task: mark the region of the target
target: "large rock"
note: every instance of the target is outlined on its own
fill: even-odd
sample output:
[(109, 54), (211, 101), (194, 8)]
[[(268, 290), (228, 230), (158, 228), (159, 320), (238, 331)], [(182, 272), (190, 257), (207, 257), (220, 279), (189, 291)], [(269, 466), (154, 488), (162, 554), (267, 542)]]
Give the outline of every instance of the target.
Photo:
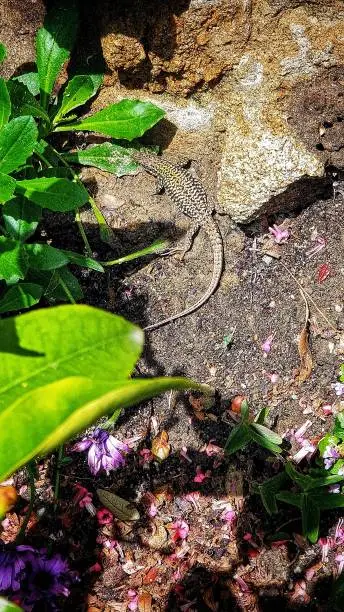
[[(195, 150), (209, 151), (212, 131), (214, 140), (219, 140), (221, 148), (217, 194), (220, 206), (239, 222), (248, 222), (261, 214), (293, 207), (313, 199), (328, 185), (323, 178), (326, 163), (344, 167), (344, 108), (343, 104), (344, 56), (344, 3), (340, 0), (316, 0), (311, 3), (299, 0), (232, 0), (192, 0), (188, 2), (165, 2), (149, 0), (145, 2), (108, 2), (102, 17), (102, 45), (106, 61), (112, 72), (109, 84), (124, 84), (128, 89), (142, 88), (134, 95), (162, 92), (173, 95), (175, 105), (183, 106), (179, 96), (197, 93), (197, 102), (213, 119), (211, 128), (200, 125), (198, 131), (191, 127)], [(171, 149), (183, 154), (183, 127)], [(190, 153), (190, 130), (184, 127), (185, 154)], [(151, 100), (166, 104), (166, 98), (152, 95)]]

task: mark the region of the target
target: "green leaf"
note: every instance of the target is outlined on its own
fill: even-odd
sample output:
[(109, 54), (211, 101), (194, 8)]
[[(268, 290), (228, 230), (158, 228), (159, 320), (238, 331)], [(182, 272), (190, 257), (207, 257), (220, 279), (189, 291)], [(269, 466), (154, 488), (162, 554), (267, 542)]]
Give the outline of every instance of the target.
[(321, 510), (326, 510), (339, 508), (344, 506), (344, 495), (340, 493), (327, 493), (321, 492), (323, 493), (312, 493), (312, 498)]
[(24, 116), (13, 119), (2, 128), (0, 132), (0, 172), (7, 174), (15, 170), (23, 164), (32, 153), (38, 136), (38, 131), (33, 117), (29, 116)]
[[(22, 612), (22, 608), (19, 607), (15, 604), (1, 597), (0, 598), (0, 612)], [(0, 51), (2, 46), (0, 42)]]
[(22, 248), (22, 244), (18, 241), (0, 235), (0, 278), (6, 281), (7, 283), (12, 284), (16, 282), (20, 279), (24, 279), (27, 269), (27, 258), (25, 253)]
[(344, 439), (344, 411), (338, 413), (335, 418), (335, 422), (333, 430), (333, 434), (343, 439)]
[(3, 62), (6, 58), (7, 57), (7, 53), (6, 48), (3, 43), (0, 43), (0, 63), (4, 63)]
[(282, 452), (281, 446), (279, 446), (282, 442), (282, 438), (277, 434), (264, 426), (260, 425), (256, 423), (251, 423), (249, 427), (251, 437), (256, 443), (272, 452), (277, 454)]
[(60, 250), (47, 244), (36, 243), (34, 244), (26, 244), (24, 247), (28, 256), (28, 267), (41, 270), (53, 270), (65, 266), (69, 261), (68, 257)]
[(140, 519), (140, 515), (136, 507), (132, 504), (126, 500), (118, 496), (112, 492), (104, 489), (97, 489), (97, 494), (102, 505), (111, 511), (112, 514), (118, 519), (122, 521), (136, 521)]
[(38, 310), (20, 316), (0, 321), (0, 350), (2, 354), (0, 376), (0, 481), (36, 455), (45, 453), (88, 426), (105, 413), (125, 408), (172, 388), (196, 388), (201, 390), (201, 386), (184, 378), (136, 379), (130, 381), (129, 377), (142, 350), (143, 334), (141, 330), (120, 317), (86, 306), (61, 306), (53, 308)]
[(56, 124), (58, 121), (72, 110), (82, 105), (95, 95), (103, 80), (103, 74), (93, 74), (91, 75), (78, 75), (72, 78), (68, 83), (63, 93), (61, 104), (55, 116), (53, 123)]
[(16, 191), (43, 208), (58, 212), (65, 212), (73, 210), (85, 204), (88, 200), (88, 194), (85, 188), (81, 185), (64, 178), (36, 178), (34, 179), (17, 181)]
[(256, 416), (254, 420), (255, 423), (262, 425), (264, 425), (265, 422), (270, 411), (270, 408), (268, 407), (263, 407)]
[(340, 470), (342, 474), (344, 471), (344, 459), (338, 459), (330, 469), (330, 473), (335, 475), (338, 474), (339, 470)]
[(319, 452), (322, 458), (327, 446), (337, 446), (340, 440), (339, 437), (336, 436), (331, 433), (328, 433), (319, 441), (318, 446)]
[(270, 514), (277, 513), (278, 511), (276, 500), (276, 493), (289, 481), (288, 477), (284, 471), (267, 480), (262, 484), (258, 486), (258, 488), (261, 498), (263, 504), (266, 510)]
[(65, 250), (60, 250), (67, 258), (69, 262), (86, 268), (92, 269), (99, 272), (104, 272), (104, 269), (102, 265), (92, 258), (84, 256), (74, 252)]
[(248, 401), (246, 399), (242, 401), (240, 410), (241, 414), (242, 421), (246, 423), (248, 423), (250, 418), (249, 407)]
[(169, 247), (169, 242), (167, 241), (158, 240), (149, 246), (145, 248), (114, 260), (107, 261), (102, 263), (103, 266), (108, 266), (119, 265), (148, 255), (165, 251)]
[(2, 78), (0, 78), (0, 129), (7, 123), (11, 112), (11, 104), (8, 89), (5, 80)]
[(42, 209), (23, 197), (19, 196), (4, 205), (2, 210), (4, 223), (6, 230), (11, 237), (23, 242), (32, 235), (34, 234), (42, 215)]
[(66, 125), (59, 125), (54, 131), (77, 131), (81, 130), (94, 131), (118, 139), (132, 140), (141, 136), (165, 116), (165, 112), (150, 102), (146, 102), (135, 100), (124, 99), (117, 103), (110, 105), (104, 109), (84, 119), (79, 120), (78, 122)]
[(19, 82), (26, 86), (30, 93), (35, 97), (40, 93), (39, 77), (37, 72), (28, 72), (11, 78), (11, 81), (15, 82)]
[(50, 120), (49, 116), (29, 90), (24, 84), (18, 81), (8, 81), (7, 85), (11, 103), (12, 110), (11, 112), (12, 118), (15, 117), (29, 115), (41, 118), (50, 124)]
[(44, 26), (38, 30), (36, 38), (36, 54), (41, 96), (41, 105), (46, 109), (48, 105), (50, 95), (57, 77), (64, 64), (67, 60), (74, 45), (77, 31), (78, 19), (78, 15), (75, 2), (70, 0), (56, 4), (49, 12), (44, 22)]
[(334, 583), (331, 591), (331, 595), (329, 603), (329, 610), (332, 610), (334, 612), (343, 612), (344, 608), (344, 573), (341, 573), (337, 579)]
[[(344, 364), (342, 364), (340, 365), (339, 376), (339, 380), (340, 382), (344, 382)], [(343, 421), (343, 429), (344, 427), (344, 415), (342, 412), (341, 417)]]
[(137, 167), (129, 153), (135, 149), (130, 149), (108, 142), (98, 145), (94, 145), (83, 150), (73, 152), (65, 153), (62, 156), (66, 161), (83, 165), (95, 167), (114, 174), (119, 177), (129, 174), (135, 171)]
[(0, 173), (0, 202), (1, 204), (6, 202), (12, 198), (16, 186), (16, 182), (13, 178), (6, 174)]
[[(49, 301), (56, 301), (71, 302), (71, 298), (76, 302), (81, 300), (84, 296), (78, 280), (66, 266), (55, 271), (51, 277), (50, 276), (49, 282), (46, 287), (45, 295)], [(48, 274), (46, 271), (44, 274)]]
[(302, 523), (303, 535), (308, 538), (311, 543), (316, 543), (318, 539), (319, 535), (320, 514), (320, 510), (318, 506), (309, 494), (303, 492), (302, 497), (302, 507), (301, 505)]
[(335, 484), (339, 482), (344, 481), (344, 476), (333, 474), (335, 475), (330, 475), (314, 477), (300, 473), (293, 465), (291, 462), (288, 462), (285, 467), (287, 473), (292, 480), (305, 492), (325, 486), (330, 486), (331, 484)]
[(31, 283), (19, 283), (11, 287), (10, 287), (0, 299), (0, 313), (2, 313), (24, 309), (29, 308), (39, 302), (43, 293), (43, 289), (40, 285)]
[(278, 500), (297, 507), (301, 510), (302, 504), (302, 494), (299, 494), (293, 493), (289, 491), (281, 491), (277, 493), (276, 494), (276, 499)]
[(245, 423), (241, 423), (233, 428), (226, 442), (224, 449), (226, 454), (230, 455), (236, 452), (241, 449), (244, 449), (251, 440), (251, 435), (249, 427)]

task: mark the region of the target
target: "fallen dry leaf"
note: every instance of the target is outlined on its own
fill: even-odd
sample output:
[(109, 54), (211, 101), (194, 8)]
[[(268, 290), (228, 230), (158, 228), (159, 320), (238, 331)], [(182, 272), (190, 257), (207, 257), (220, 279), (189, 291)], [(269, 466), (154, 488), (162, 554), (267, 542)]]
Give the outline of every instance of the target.
[(136, 521), (140, 519), (140, 515), (137, 509), (133, 504), (109, 491), (102, 489), (97, 489), (97, 494), (102, 504), (117, 518), (122, 521)]
[(164, 430), (163, 430), (152, 440), (151, 451), (154, 456), (158, 461), (162, 461), (166, 459), (169, 455), (171, 451), (171, 446), (168, 441), (169, 439), (168, 433)]
[(301, 384), (310, 377), (312, 371), (313, 365), (313, 361), (309, 343), (309, 308), (307, 300), (301, 288), (300, 291), (305, 302), (306, 308), (306, 312), (305, 323), (304, 327), (301, 332), (298, 344), (298, 348), (300, 357), (300, 366), (299, 371), (296, 377), (296, 381)]
[(6, 486), (0, 486), (0, 518), (3, 518), (6, 513), (14, 506), (16, 502), (18, 497), (16, 489), (13, 486), (10, 485)]
[(139, 612), (149, 612), (151, 611), (152, 601), (152, 597), (149, 592), (144, 591), (139, 594), (138, 599), (138, 608)]

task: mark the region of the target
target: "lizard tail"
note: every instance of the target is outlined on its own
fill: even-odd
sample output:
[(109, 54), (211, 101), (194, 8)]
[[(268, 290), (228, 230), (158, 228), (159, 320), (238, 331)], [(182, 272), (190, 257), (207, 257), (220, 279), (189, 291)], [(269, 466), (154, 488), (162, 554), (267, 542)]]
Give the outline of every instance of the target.
[(211, 216), (206, 222), (202, 223), (202, 227), (207, 233), (211, 241), (213, 253), (213, 273), (211, 282), (207, 290), (199, 300), (193, 305), (178, 313), (156, 323), (143, 328), (146, 331), (153, 330), (194, 312), (200, 308), (208, 300), (218, 287), (222, 273), (224, 260), (223, 251), (223, 242), (221, 234), (217, 224)]

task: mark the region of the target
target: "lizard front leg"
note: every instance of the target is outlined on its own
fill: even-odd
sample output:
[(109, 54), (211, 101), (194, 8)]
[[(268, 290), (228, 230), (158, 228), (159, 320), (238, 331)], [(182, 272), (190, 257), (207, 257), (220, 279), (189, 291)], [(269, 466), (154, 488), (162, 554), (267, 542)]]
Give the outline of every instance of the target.
[(166, 255), (170, 255), (175, 254), (179, 260), (183, 260), (186, 253), (191, 249), (194, 239), (194, 238), (200, 227), (199, 222), (193, 221), (190, 226), (185, 237), (182, 245), (176, 246), (169, 249), (162, 254)]

